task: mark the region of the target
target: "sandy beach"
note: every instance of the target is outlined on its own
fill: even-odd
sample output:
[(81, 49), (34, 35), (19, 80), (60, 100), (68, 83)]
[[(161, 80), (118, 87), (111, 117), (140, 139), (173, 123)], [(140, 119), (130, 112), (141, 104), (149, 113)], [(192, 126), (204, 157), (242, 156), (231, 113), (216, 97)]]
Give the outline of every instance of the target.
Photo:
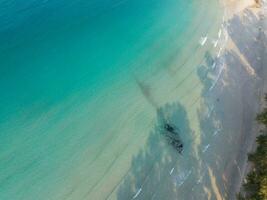
[(143, 200), (151, 199), (156, 200), (234, 200), (249, 168), (246, 154), (255, 148), (255, 138), (260, 128), (255, 122), (255, 118), (263, 103), (263, 95), (267, 90), (266, 48), (267, 44), (266, 34), (267, 24), (265, 19), (266, 5), (256, 5), (254, 0), (141, 0), (41, 1), (31, 0), (22, 5), (6, 1), (1, 1), (0, 40), (1, 75), (0, 126), (0, 199), (10, 200), (90, 200), (126, 200), (130, 199)]
[(227, 0), (223, 2), (226, 10), (227, 26), (227, 33), (229, 37), (225, 50), (224, 56), (224, 60), (226, 64), (223, 76), (223, 88), (221, 92), (218, 92), (217, 96), (220, 96), (221, 102), (226, 110), (223, 111), (229, 114), (228, 119), (224, 119), (223, 123), (229, 130), (229, 132), (234, 131), (234, 135), (236, 142), (229, 147), (229, 163), (225, 166), (225, 170), (222, 175), (224, 180), (224, 186), (227, 192), (226, 196), (222, 195), (219, 199), (235, 199), (236, 195), (239, 191), (249, 168), (249, 164), (247, 161), (247, 153), (255, 149), (255, 140), (260, 128), (255, 121), (256, 115), (262, 107), (264, 94), (267, 90), (266, 77), (267, 77), (266, 62), (266, 43), (267, 45), (266, 34), (267, 27), (266, 20), (266, 3), (262, 2), (258, 6), (255, 1), (249, 0), (244, 1), (238, 0)]

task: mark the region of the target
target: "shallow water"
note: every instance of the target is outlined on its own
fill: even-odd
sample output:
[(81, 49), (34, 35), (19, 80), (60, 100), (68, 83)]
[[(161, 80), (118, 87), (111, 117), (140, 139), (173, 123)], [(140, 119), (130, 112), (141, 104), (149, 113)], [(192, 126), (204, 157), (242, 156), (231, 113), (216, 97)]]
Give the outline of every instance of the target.
[[(180, 189), (190, 177), (197, 177), (198, 173), (194, 168), (200, 165), (199, 152), (206, 145), (200, 134), (198, 114), (207, 78), (201, 76), (201, 66), (207, 59), (208, 51), (212, 56), (217, 50), (211, 41), (216, 38), (222, 22), (221, 18), (222, 12), (218, 2), (211, 0), (188, 1), (178, 0), (95, 0), (63, 1), (59, 0), (49, 1), (0, 1), (0, 88), (1, 92), (0, 109), (0, 199), (76, 199), (152, 199), (175, 199), (186, 194)], [(166, 141), (161, 133), (162, 124), (166, 121), (171, 122), (181, 130), (181, 137), (185, 144), (184, 155), (179, 155)], [(208, 38), (204, 45), (203, 36)], [(191, 187), (194, 180), (185, 187)]]

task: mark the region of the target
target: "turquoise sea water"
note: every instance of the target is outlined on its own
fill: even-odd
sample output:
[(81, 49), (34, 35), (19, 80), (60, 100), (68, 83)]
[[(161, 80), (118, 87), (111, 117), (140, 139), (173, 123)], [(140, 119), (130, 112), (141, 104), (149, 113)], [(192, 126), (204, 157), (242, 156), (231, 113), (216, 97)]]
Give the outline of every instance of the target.
[[(73, 1), (51, 0), (32, 0), (28, 1), (16, 0), (8, 1), (0, 0), (0, 7), (0, 172), (0, 199), (10, 200), (53, 199), (125, 199), (133, 198), (140, 185), (149, 180), (140, 173), (131, 178), (138, 180), (140, 174), (140, 184), (127, 188), (124, 184), (135, 165), (133, 159), (139, 156), (141, 150), (146, 151), (151, 132), (157, 119), (157, 110), (176, 101), (188, 112), (189, 126), (194, 129), (195, 120), (190, 120), (196, 111), (193, 103), (201, 94), (201, 86), (197, 89), (198, 81), (195, 68), (203, 59), (205, 50), (210, 48), (211, 44), (200, 49), (199, 39), (207, 34), (216, 36), (219, 25), (218, 10), (218, 2), (206, 0), (82, 0)], [(156, 161), (147, 159), (143, 173), (148, 173)], [(146, 196), (138, 196), (142, 199), (150, 199), (156, 189), (148, 186)], [(164, 190), (161, 195), (168, 192), (171, 200), (176, 195)], [(155, 152), (162, 151), (155, 147)], [(171, 151), (170, 157), (176, 153)]]

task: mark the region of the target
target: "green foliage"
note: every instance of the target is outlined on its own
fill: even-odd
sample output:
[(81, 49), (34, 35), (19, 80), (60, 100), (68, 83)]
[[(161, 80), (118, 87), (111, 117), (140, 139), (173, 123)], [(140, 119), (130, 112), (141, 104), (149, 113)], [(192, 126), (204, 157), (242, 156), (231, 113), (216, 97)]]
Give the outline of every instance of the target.
[[(258, 114), (257, 119), (258, 122), (263, 124), (264, 126), (265, 124), (265, 129), (261, 135), (257, 137), (257, 148), (255, 152), (251, 153), (248, 155), (248, 159), (252, 164), (253, 167), (251, 172), (248, 173), (247, 178), (247, 182), (243, 185), (244, 191), (244, 195), (238, 194), (237, 199), (240, 200), (267, 200), (267, 133), (266, 135), (267, 129), (267, 108), (265, 108), (262, 113)], [(267, 96), (266, 94), (265, 99), (267, 102)]]
[(264, 124), (266, 127), (267, 125), (267, 108), (265, 108), (263, 112), (259, 114), (258, 114), (257, 118), (256, 118), (258, 122)]
[(267, 135), (266, 133), (257, 137), (257, 142), (258, 146), (255, 152), (248, 155), (248, 158), (250, 162), (252, 162), (253, 166), (253, 170), (247, 175), (247, 182), (243, 185), (245, 192), (245, 197), (243, 197), (240, 193), (237, 199), (242, 200), (267, 200)]
[[(257, 118), (256, 118), (259, 123), (261, 123), (267, 127), (267, 108), (265, 108), (261, 113), (257, 115)], [(265, 100), (267, 103), (267, 94), (265, 94)]]

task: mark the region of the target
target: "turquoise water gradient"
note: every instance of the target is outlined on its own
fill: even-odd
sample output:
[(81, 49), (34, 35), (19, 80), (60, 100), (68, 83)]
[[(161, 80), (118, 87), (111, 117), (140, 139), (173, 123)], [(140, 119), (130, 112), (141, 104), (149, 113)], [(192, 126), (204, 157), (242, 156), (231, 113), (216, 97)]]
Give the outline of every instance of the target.
[[(130, 167), (131, 159), (144, 144), (155, 116), (155, 108), (142, 96), (135, 79), (153, 81), (161, 70), (179, 62), (177, 55), (185, 49), (195, 31), (189, 29), (196, 25), (195, 21), (204, 16), (198, 9), (210, 5), (212, 1), (177, 0), (47, 0), (0, 0), (0, 170), (0, 199), (7, 200), (78, 199), (103, 199), (111, 193)], [(168, 102), (167, 90), (163, 90), (166, 94), (165, 99), (159, 97), (157, 101), (158, 105)], [(207, 30), (210, 24), (203, 23), (203, 33)], [(108, 178), (112, 173), (117, 174), (113, 179)], [(112, 167), (121, 170), (112, 172)], [(154, 87), (158, 89), (157, 80)]]
[(146, 66), (129, 66), (129, 63), (138, 58), (144, 49), (150, 48), (153, 43), (162, 37), (168, 37), (169, 29), (177, 33), (185, 27), (185, 23), (193, 10), (189, 10), (191, 2), (179, 2), (172, 0), (165, 2), (159, 0), (139, 1), (98, 1), (78, 1), (74, 3), (67, 1), (34, 1), (25, 3), (24, 1), (14, 1), (10, 3), (2, 3), (2, 11), (0, 39), (1, 45), (0, 49), (1, 55), (1, 89), (2, 93), (1, 114), (7, 115), (21, 109), (21, 106), (27, 106), (43, 97), (49, 104), (58, 102), (67, 95), (71, 94), (78, 89), (86, 89), (93, 93), (97, 85), (104, 86), (104, 82), (125, 71), (138, 70)]

